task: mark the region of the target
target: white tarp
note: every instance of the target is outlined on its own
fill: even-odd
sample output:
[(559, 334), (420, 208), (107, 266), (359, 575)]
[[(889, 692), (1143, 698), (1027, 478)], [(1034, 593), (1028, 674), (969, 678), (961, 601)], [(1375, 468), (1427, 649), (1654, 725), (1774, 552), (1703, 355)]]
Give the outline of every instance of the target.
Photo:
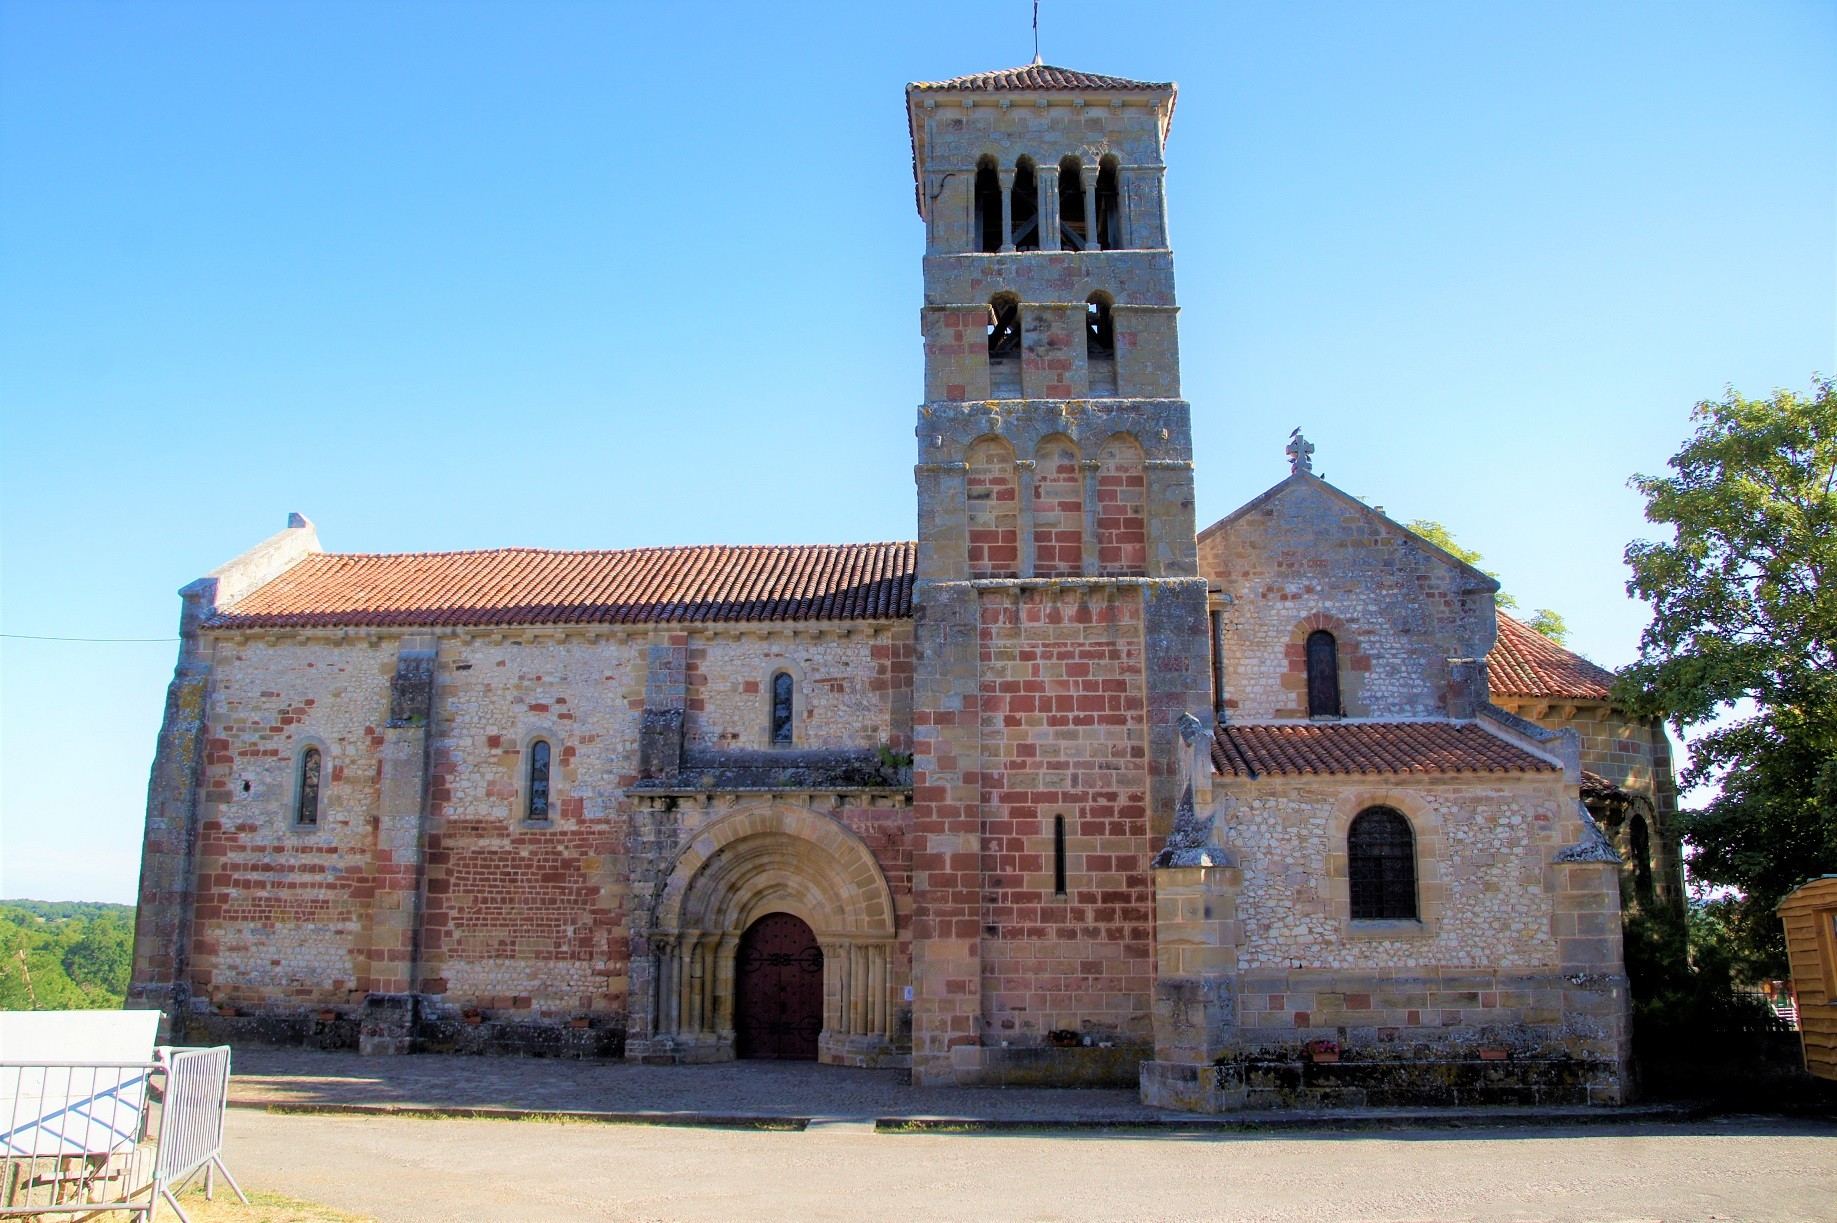
[[(0, 1156), (30, 1156), (102, 1154), (131, 1147), (138, 1137), (146, 1101), (147, 1065), (152, 1059), (160, 1012), (137, 1011), (0, 1012)], [(19, 1063), (57, 1063), (52, 1066), (26, 1066)]]

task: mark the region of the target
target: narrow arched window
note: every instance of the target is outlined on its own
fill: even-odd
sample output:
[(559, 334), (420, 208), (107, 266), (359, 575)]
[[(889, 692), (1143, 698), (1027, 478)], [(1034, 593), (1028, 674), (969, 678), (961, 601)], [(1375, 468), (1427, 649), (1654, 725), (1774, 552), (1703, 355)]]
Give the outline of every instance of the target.
[(546, 821), (550, 816), (551, 790), (551, 744), (543, 738), (531, 741), (528, 754), (527, 801), (526, 818), (531, 821)]
[(301, 754), (294, 816), (296, 825), (304, 827), (316, 826), (319, 820), (320, 798), (322, 775), (322, 755), (319, 748), (309, 746)]
[(770, 734), (773, 746), (787, 746), (792, 744), (794, 732), (794, 679), (788, 672), (780, 671), (773, 675), (771, 685)]
[(1094, 397), (1114, 397), (1117, 393), (1116, 353), (1114, 327), (1110, 299), (1105, 293), (1093, 293), (1087, 302), (1086, 335), (1087, 361), (1090, 395)]
[(1019, 299), (1011, 294), (999, 294), (990, 302), (987, 341), (991, 398), (1020, 398), (1022, 391), (1022, 344)]
[(1636, 812), (1628, 819), (1628, 855), (1632, 869), (1636, 894), (1643, 899), (1650, 899), (1653, 885), (1650, 839), (1647, 822), (1642, 814)]
[(1414, 834), (1406, 817), (1389, 807), (1372, 807), (1356, 816), (1349, 829), (1347, 846), (1351, 920), (1418, 920)]
[(1123, 244), (1120, 190), (1118, 167), (1114, 157), (1106, 157), (1101, 160), (1095, 188), (1096, 220), (1096, 239), (1091, 247), (1106, 250), (1121, 249)]
[(1021, 251), (1037, 251), (1041, 244), (1036, 171), (1032, 161), (1024, 158), (1018, 162), (1011, 194), (1011, 219), (1014, 248)]
[(1061, 249), (1069, 251), (1083, 251), (1089, 246), (1085, 201), (1080, 161), (1075, 157), (1067, 157), (1061, 163), (1058, 176), (1060, 240)]
[(1309, 717), (1339, 717), (1342, 712), (1336, 641), (1332, 633), (1325, 630), (1316, 630), (1308, 635), (1305, 646), (1305, 656), (1307, 680), (1308, 711)]
[(1054, 891), (1056, 895), (1063, 896), (1067, 894), (1067, 874), (1065, 817), (1061, 815), (1054, 815)]
[(999, 252), (1003, 244), (1002, 190), (993, 158), (984, 157), (978, 164), (974, 189), (974, 226), (977, 249), (987, 253)]

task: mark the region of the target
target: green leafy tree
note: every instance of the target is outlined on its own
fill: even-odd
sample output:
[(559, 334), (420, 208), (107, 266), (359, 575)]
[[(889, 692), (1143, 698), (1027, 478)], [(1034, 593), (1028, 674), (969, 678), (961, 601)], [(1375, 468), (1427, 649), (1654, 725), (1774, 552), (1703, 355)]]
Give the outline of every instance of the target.
[[(1436, 521), (1418, 519), (1405, 524), (1408, 530), (1444, 550), (1496, 580), (1499, 575), (1482, 567), (1482, 553), (1461, 546), (1444, 525)], [(1551, 609), (1539, 609), (1524, 622), (1531, 628), (1559, 644), (1565, 644), (1568, 638), (1569, 630), (1563, 617)], [(1495, 604), (1500, 610), (1515, 611), (1519, 605), (1514, 597), (1502, 590), (1495, 595)]]
[(131, 967), (133, 907), (95, 903), (0, 901), (0, 1010), (110, 1009), (122, 1005)]
[(1671, 541), (1634, 541), (1625, 553), (1633, 574), (1627, 590), (1653, 608), (1638, 660), (1622, 672), (1616, 696), (1636, 712), (1667, 716), (1683, 733), (1697, 727), (1682, 788), (1717, 787), (1704, 809), (1684, 815), (1681, 825), (1694, 879), (1737, 889), (1739, 896), (1719, 914), (1738, 976), (1779, 976), (1785, 971), (1783, 936), (1773, 909), (1781, 897), (1806, 878), (1837, 870), (1837, 597), (1827, 580), (1837, 572), (1837, 384), (1816, 378), (1809, 397), (1782, 390), (1767, 399), (1748, 400), (1730, 390), (1723, 400), (1695, 406), (1696, 430), (1669, 463), (1669, 476), (1636, 476), (1630, 483), (1647, 498), (1647, 520), (1671, 528)]

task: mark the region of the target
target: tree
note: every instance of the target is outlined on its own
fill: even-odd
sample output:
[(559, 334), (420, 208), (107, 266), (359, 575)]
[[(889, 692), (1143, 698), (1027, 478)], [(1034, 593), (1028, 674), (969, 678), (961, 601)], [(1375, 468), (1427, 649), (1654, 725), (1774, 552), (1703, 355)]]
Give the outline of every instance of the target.
[(0, 901), (0, 1010), (112, 1009), (121, 1006), (131, 966), (133, 907), (87, 902)]
[[(1431, 520), (1414, 520), (1406, 524), (1408, 530), (1496, 580), (1499, 574), (1481, 567), (1482, 554), (1459, 545), (1444, 524)], [(1560, 645), (1566, 643), (1569, 633), (1565, 620), (1561, 615), (1549, 609), (1538, 609), (1525, 623), (1531, 628)], [(1518, 609), (1518, 601), (1502, 590), (1495, 595), (1495, 604), (1500, 610), (1511, 611)]]
[(1682, 733), (1706, 727), (1692, 742), (1682, 788), (1719, 787), (1707, 806), (1680, 821), (1694, 879), (1739, 890), (1725, 922), (1739, 971), (1751, 977), (1784, 975), (1782, 930), (1773, 910), (1781, 897), (1806, 878), (1837, 870), (1837, 597), (1826, 580), (1837, 571), (1837, 383), (1815, 377), (1809, 397), (1782, 390), (1765, 400), (1745, 400), (1731, 389), (1721, 402), (1700, 402), (1692, 412), (1697, 429), (1669, 462), (1670, 476), (1635, 476), (1630, 485), (1647, 497), (1647, 521), (1672, 528), (1672, 541), (1634, 541), (1624, 554), (1633, 574), (1626, 588), (1653, 608), (1638, 660), (1623, 671), (1615, 695), (1635, 712), (1667, 716)]

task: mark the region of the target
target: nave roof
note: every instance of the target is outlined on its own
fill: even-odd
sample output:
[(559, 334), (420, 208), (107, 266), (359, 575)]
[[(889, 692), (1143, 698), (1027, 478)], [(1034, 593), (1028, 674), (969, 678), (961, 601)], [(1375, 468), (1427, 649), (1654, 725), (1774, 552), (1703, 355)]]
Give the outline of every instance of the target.
[(422, 627), (470, 625), (609, 624), (873, 620), (910, 617), (916, 543), (900, 542), (839, 545), (693, 546), (594, 551), (566, 551), (526, 548), (434, 553), (378, 554), (314, 553), (210, 618), (207, 628)]

